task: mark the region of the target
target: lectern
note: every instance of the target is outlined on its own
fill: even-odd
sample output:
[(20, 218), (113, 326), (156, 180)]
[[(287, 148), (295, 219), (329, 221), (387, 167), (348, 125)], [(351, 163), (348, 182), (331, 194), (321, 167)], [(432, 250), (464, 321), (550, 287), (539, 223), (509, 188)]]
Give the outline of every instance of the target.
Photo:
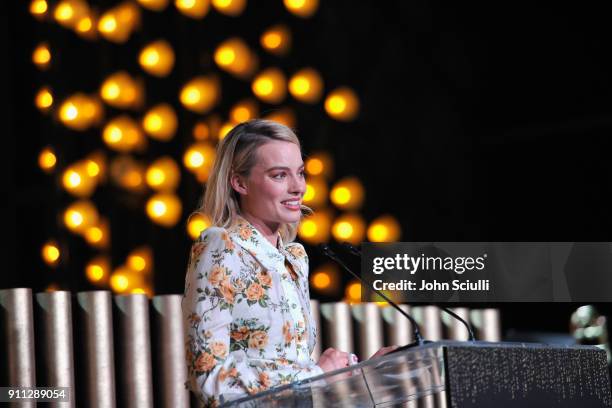
[(519, 343), (461, 342), (440, 341), (410, 348), (316, 377), (277, 387), (255, 395), (224, 402), (221, 407), (412, 407), (450, 407), (454, 408), (483, 407), (503, 408), (508, 407), (612, 407), (610, 379), (605, 351), (593, 346), (567, 346)]

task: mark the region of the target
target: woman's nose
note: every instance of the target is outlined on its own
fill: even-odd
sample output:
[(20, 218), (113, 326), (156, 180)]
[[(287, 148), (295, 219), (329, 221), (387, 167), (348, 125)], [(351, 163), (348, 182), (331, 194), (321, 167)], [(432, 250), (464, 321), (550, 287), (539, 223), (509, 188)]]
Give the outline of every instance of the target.
[(289, 187), (290, 191), (289, 192), (293, 194), (300, 194), (300, 196), (304, 194), (305, 192), (306, 187), (306, 183), (304, 179), (302, 178), (293, 177), (291, 183)]

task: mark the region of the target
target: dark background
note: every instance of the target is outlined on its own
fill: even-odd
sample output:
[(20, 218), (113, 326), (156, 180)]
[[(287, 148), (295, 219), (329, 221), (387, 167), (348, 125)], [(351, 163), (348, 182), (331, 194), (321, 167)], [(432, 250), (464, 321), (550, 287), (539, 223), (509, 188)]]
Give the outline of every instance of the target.
[[(0, 287), (31, 287), (37, 292), (53, 282), (71, 291), (91, 289), (83, 274), (83, 265), (93, 253), (82, 240), (64, 230), (56, 215), (71, 200), (54, 179), (38, 169), (37, 154), (49, 142), (59, 151), (59, 168), (102, 146), (99, 129), (73, 133), (37, 111), (32, 102), (37, 88), (51, 82), (57, 100), (75, 91), (95, 92), (104, 77), (120, 68), (141, 74), (135, 57), (142, 44), (161, 36), (172, 42), (178, 57), (172, 75), (163, 81), (146, 78), (147, 102), (171, 101), (179, 114), (180, 130), (173, 143), (153, 145), (141, 158), (150, 159), (169, 152), (179, 158), (197, 117), (180, 108), (177, 96), (180, 84), (196, 74), (216, 69), (211, 58), (215, 45), (231, 35), (239, 35), (255, 48), (262, 29), (283, 20), (293, 32), (293, 49), (283, 60), (260, 51), (261, 66), (277, 65), (287, 72), (309, 65), (321, 71), (327, 90), (340, 85), (349, 85), (360, 95), (361, 115), (352, 123), (341, 123), (326, 117), (321, 103), (310, 107), (288, 98), (286, 105), (296, 110), (298, 132), (306, 153), (326, 149), (334, 157), (336, 178), (356, 174), (366, 187), (366, 201), (361, 212), (367, 220), (388, 212), (401, 220), (403, 241), (612, 241), (609, 193), (612, 96), (608, 13), (596, 5), (475, 4), (446, 4), (433, 1), (322, 1), (316, 15), (304, 21), (290, 15), (279, 1), (251, 1), (241, 18), (229, 18), (213, 11), (200, 23), (182, 16), (171, 6), (162, 15), (144, 10), (142, 28), (121, 46), (104, 41), (86, 42), (54, 23), (39, 23), (27, 13), (28, 2), (9, 1), (2, 43), (6, 66), (3, 153), (8, 197), (2, 202), (6, 242)], [(111, 229), (122, 231), (112, 236), (112, 259), (118, 264), (133, 247), (147, 242), (155, 252), (155, 290), (158, 294), (182, 292), (189, 241), (182, 222), (171, 230), (151, 225), (142, 209), (147, 196), (131, 196), (111, 186), (102, 186), (93, 197), (101, 212), (111, 218)], [(566, 331), (573, 304), (500, 304), (506, 329)], [(40, 246), (52, 235), (61, 241), (68, 256), (59, 269), (49, 270), (40, 259)], [(249, 93), (249, 86), (222, 73), (224, 98), (216, 111), (225, 115), (234, 100)], [(178, 192), (184, 202), (184, 217), (195, 208), (203, 188), (185, 171)], [(45, 38), (54, 49), (54, 67), (41, 74), (30, 61), (33, 47)], [(325, 260), (311, 247), (307, 247), (313, 268)], [(322, 296), (311, 293), (323, 301), (338, 300), (342, 294)], [(102, 10), (116, 4), (112, 1), (95, 2)], [(597, 305), (608, 314), (609, 305)], [(264, 113), (276, 107), (263, 105)]]

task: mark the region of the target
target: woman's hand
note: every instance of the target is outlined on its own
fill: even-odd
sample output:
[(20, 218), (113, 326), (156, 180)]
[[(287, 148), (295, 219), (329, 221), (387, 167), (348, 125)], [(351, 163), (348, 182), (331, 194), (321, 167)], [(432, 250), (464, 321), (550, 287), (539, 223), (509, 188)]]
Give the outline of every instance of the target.
[(390, 346), (384, 347), (380, 349), (370, 357), (370, 359), (373, 358), (382, 356), (398, 348), (400, 346), (396, 345), (392, 345), (394, 346)]
[(349, 366), (349, 361), (350, 353), (341, 351), (335, 349), (330, 347), (324, 351), (321, 355), (317, 364), (325, 373), (332, 371)]

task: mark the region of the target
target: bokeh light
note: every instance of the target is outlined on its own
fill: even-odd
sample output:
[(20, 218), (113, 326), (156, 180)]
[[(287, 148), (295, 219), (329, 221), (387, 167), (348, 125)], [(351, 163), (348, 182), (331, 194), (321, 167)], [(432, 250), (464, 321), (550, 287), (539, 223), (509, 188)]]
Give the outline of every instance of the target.
[(51, 147), (45, 147), (40, 151), (38, 158), (38, 162), (39, 166), (43, 171), (47, 173), (51, 173), (55, 168), (57, 162), (57, 158), (54, 151)]
[(49, 266), (53, 267), (57, 266), (60, 260), (61, 252), (57, 241), (53, 240), (49, 240), (42, 246), (41, 253), (42, 258), (45, 263)]
[(304, 18), (310, 17), (317, 11), (319, 2), (318, 0), (283, 0), (283, 2), (288, 11), (299, 17)]
[(142, 121), (142, 126), (146, 133), (152, 138), (161, 141), (169, 141), (174, 137), (178, 124), (177, 116), (171, 105), (165, 103), (161, 103), (151, 108), (145, 115)]
[(294, 98), (302, 102), (311, 103), (315, 103), (320, 100), (323, 89), (323, 82), (319, 73), (315, 70), (311, 68), (304, 68), (295, 73), (291, 78), (289, 82), (289, 90)]
[(332, 226), (332, 234), (337, 241), (340, 242), (346, 241), (356, 245), (363, 241), (365, 233), (365, 222), (361, 216), (355, 213), (348, 213), (340, 216), (335, 220)]
[(209, 11), (210, 7), (210, 0), (175, 0), (175, 5), (178, 10), (184, 15), (191, 18), (196, 19), (201, 19), (205, 17)]
[(283, 24), (275, 25), (267, 29), (260, 37), (260, 44), (265, 50), (272, 54), (280, 56), (285, 55), (290, 50), (292, 41), (291, 34), (287, 26)]
[(208, 76), (199, 76), (186, 83), (181, 89), (179, 98), (184, 107), (196, 113), (202, 114), (211, 110), (217, 103), (221, 95), (220, 83), (216, 77)]
[(137, 0), (139, 4), (143, 7), (152, 11), (154, 11), (159, 12), (165, 10), (169, 3), (169, 0)]
[(355, 177), (346, 177), (335, 183), (332, 188), (330, 194), (330, 199), (335, 206), (341, 209), (352, 210), (360, 208), (364, 199), (364, 189), (362, 183)]
[(35, 106), (42, 112), (47, 112), (53, 104), (53, 96), (51, 91), (49, 87), (43, 86), (45, 87), (40, 88), (35, 97)]
[(315, 208), (320, 207), (326, 203), (328, 194), (328, 189), (326, 181), (321, 177), (311, 177), (306, 180), (306, 190), (303, 199), (305, 205)]
[(95, 248), (100, 249), (108, 249), (110, 242), (110, 226), (108, 220), (102, 217), (96, 224), (89, 227), (84, 231), (84, 237), (88, 244)]
[(214, 60), (218, 67), (239, 78), (245, 79), (250, 77), (254, 72), (257, 67), (257, 59), (254, 54), (243, 40), (237, 37), (233, 37), (222, 42), (216, 49), (214, 53)]
[(75, 233), (80, 234), (86, 231), (90, 227), (97, 224), (99, 217), (97, 209), (92, 202), (85, 200), (80, 200), (69, 205), (66, 209), (63, 217), (65, 226), (71, 231)]
[(142, 151), (146, 145), (146, 139), (136, 121), (127, 115), (123, 115), (110, 120), (103, 129), (103, 140), (109, 148), (119, 152)]
[(212, 4), (217, 11), (223, 14), (234, 17), (239, 16), (244, 10), (247, 4), (247, 0), (212, 0)]
[(331, 216), (328, 211), (320, 210), (302, 220), (298, 228), (298, 236), (305, 242), (312, 244), (316, 244), (328, 241), (330, 236)]
[(42, 42), (35, 48), (32, 54), (32, 61), (38, 68), (42, 70), (46, 70), (50, 65), (52, 57), (51, 52), (48, 43)]
[(211, 226), (210, 218), (200, 213), (196, 213), (190, 217), (187, 226), (187, 232), (191, 239), (195, 239), (199, 237), (202, 232), (207, 228)]
[(144, 97), (144, 92), (142, 83), (134, 79), (126, 71), (119, 71), (106, 78), (100, 88), (100, 96), (105, 102), (111, 106), (124, 109), (131, 108), (139, 108), (142, 104)]
[(245, 99), (240, 101), (233, 106), (230, 111), (230, 118), (233, 123), (239, 123), (247, 121), (255, 118), (259, 116), (259, 110), (257, 104), (257, 102), (252, 99)]
[(278, 104), (283, 101), (286, 95), (286, 81), (285, 76), (281, 70), (277, 68), (269, 68), (260, 72), (255, 78), (252, 83), (252, 91), (259, 99), (267, 103), (274, 104)]
[(97, 286), (103, 287), (107, 285), (110, 277), (111, 271), (111, 262), (109, 257), (104, 255), (100, 255), (95, 257), (88, 262), (85, 267), (85, 274), (89, 282)]
[(146, 208), (146, 212), (150, 219), (157, 224), (166, 227), (173, 227), (180, 220), (182, 209), (182, 205), (180, 200), (176, 195), (168, 193), (159, 193), (154, 195), (147, 201)]
[(329, 153), (325, 152), (314, 152), (309, 155), (305, 162), (305, 170), (308, 175), (313, 176), (321, 176), (330, 179), (333, 175), (333, 161)]
[(134, 271), (141, 274), (150, 274), (153, 270), (153, 253), (152, 249), (148, 246), (142, 246), (133, 250), (128, 254), (126, 263), (129, 268)]
[(175, 55), (172, 47), (166, 40), (158, 40), (148, 44), (140, 51), (139, 58), (139, 63), (143, 70), (152, 75), (158, 77), (165, 77), (171, 72), (175, 61)]
[(325, 109), (329, 116), (340, 121), (350, 121), (356, 118), (359, 112), (360, 103), (356, 93), (351, 89), (347, 87), (340, 87), (329, 93), (325, 100)]
[(401, 231), (400, 225), (396, 218), (390, 215), (383, 215), (372, 221), (368, 227), (367, 232), (368, 240), (374, 242), (393, 242), (400, 239)]
[(180, 180), (180, 168), (173, 158), (169, 156), (165, 156), (157, 159), (149, 166), (146, 172), (146, 183), (154, 190), (162, 192), (169, 192), (176, 189)]
[(103, 116), (104, 112), (102, 105), (98, 99), (81, 93), (77, 93), (65, 99), (60, 106), (58, 113), (59, 120), (66, 126), (74, 130), (83, 131), (100, 122)]

